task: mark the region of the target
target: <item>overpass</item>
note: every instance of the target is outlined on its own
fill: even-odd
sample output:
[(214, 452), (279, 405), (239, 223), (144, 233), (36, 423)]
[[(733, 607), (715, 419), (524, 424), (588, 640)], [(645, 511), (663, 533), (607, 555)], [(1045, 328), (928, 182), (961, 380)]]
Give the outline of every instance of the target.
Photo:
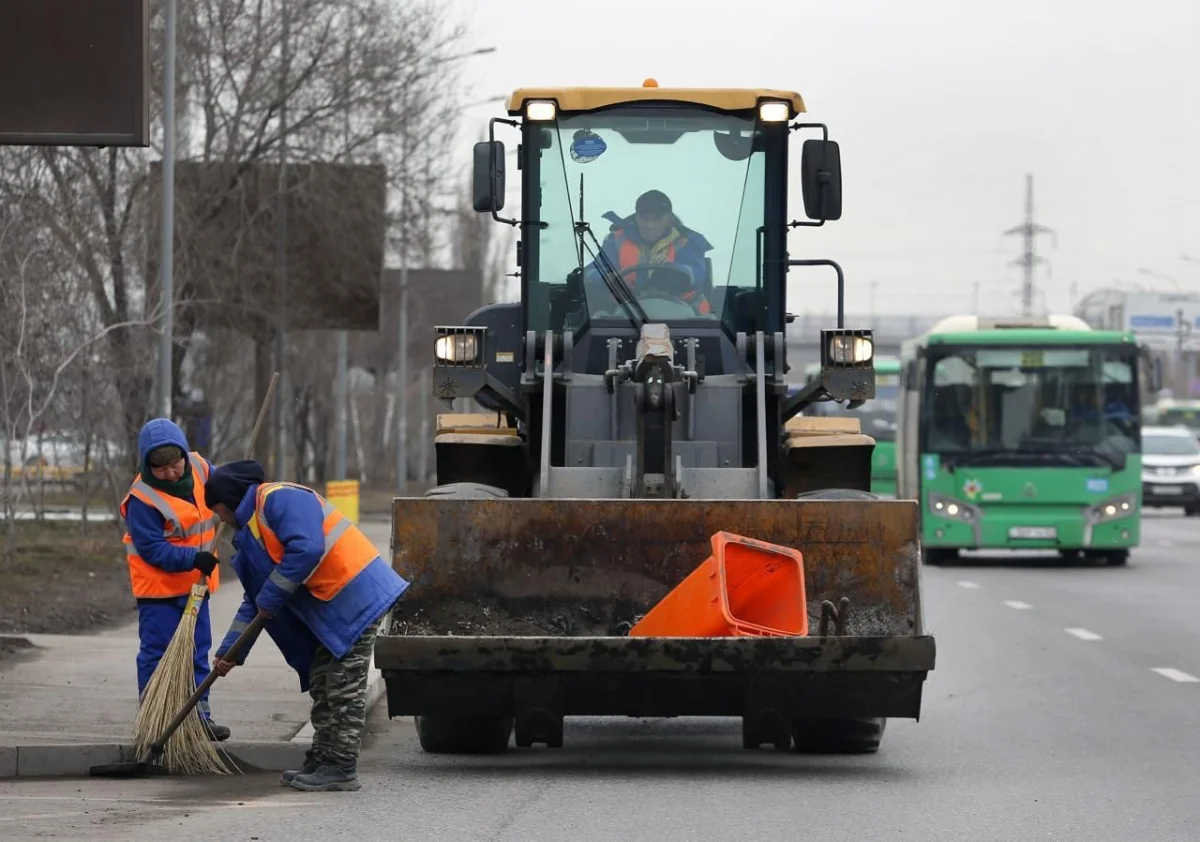
[[(858, 329), (869, 329), (873, 331), (877, 356), (899, 356), (901, 342), (922, 333), (950, 314), (943, 313), (935, 315), (878, 315), (873, 318), (862, 317), (846, 314), (844, 327)], [(819, 347), (820, 329), (836, 328), (836, 314), (797, 314), (795, 321), (787, 327), (787, 349), (790, 368), (787, 378), (798, 383), (803, 376), (803, 369), (809, 362), (819, 362)]]

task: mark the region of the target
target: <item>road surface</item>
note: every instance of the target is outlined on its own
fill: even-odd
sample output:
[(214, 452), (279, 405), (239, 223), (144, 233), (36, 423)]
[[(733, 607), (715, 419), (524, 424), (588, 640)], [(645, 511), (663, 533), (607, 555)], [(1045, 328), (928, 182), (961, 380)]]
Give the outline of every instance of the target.
[(173, 840), (497, 840), (905, 840), (1196, 840), (1200, 834), (1200, 595), (1200, 520), (1153, 512), (1147, 519), (1143, 545), (1126, 568), (1071, 567), (1050, 559), (974, 562), (924, 570), (929, 624), (938, 641), (938, 662), (926, 685), (924, 720), (891, 722), (878, 755), (853, 757), (796, 756), (742, 750), (738, 723), (709, 720), (569, 722), (564, 749), (515, 751), (501, 758), (434, 758), (418, 751), (409, 721), (388, 722), (379, 707), (359, 770), (365, 787), (358, 793), (307, 794), (280, 788), (273, 774), (238, 780), (52, 781), (0, 785), (0, 839)]

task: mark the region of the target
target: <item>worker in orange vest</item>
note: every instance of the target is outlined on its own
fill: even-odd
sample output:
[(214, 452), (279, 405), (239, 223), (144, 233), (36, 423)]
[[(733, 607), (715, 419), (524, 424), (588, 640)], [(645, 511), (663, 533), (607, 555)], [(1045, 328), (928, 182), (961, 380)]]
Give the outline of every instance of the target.
[[(119, 509), (127, 527), (124, 540), (132, 590), (138, 606), (140, 644), (137, 663), (139, 701), (179, 625), (192, 586), (203, 581), (211, 594), (220, 587), (214, 543), (219, 519), (205, 503), (203, 486), (212, 468), (199, 453), (191, 451), (184, 432), (168, 418), (154, 418), (142, 427), (138, 440), (141, 467)], [(198, 686), (208, 676), (211, 633), (208, 597), (200, 606), (195, 629), (194, 675)], [(231, 729), (213, 722), (207, 692), (197, 706), (211, 740), (226, 740)]]
[(281, 783), (305, 791), (358, 790), (357, 763), (365, 723), (368, 674), (375, 640), (385, 615), (409, 587), (360, 530), (325, 498), (306, 486), (283, 482), (266, 482), (262, 466), (254, 460), (240, 460), (215, 468), (205, 487), (206, 503), (228, 524), (238, 530), (232, 539), (237, 552), (231, 563), (245, 591), (244, 601), (215, 655), (214, 670), (222, 676), (244, 661), (253, 640), (231, 661), (224, 655), (258, 614), (265, 618), (264, 628), (299, 677), (300, 689), (312, 695), (313, 744), (301, 769), (283, 771)]
[[(706, 254), (713, 246), (698, 232), (684, 226), (674, 212), (670, 198), (660, 190), (648, 190), (636, 200), (634, 214), (622, 219), (613, 214), (605, 215), (613, 224), (601, 247), (602, 252), (619, 271), (640, 264), (665, 264), (683, 268), (691, 282), (678, 292), (679, 298), (689, 304), (697, 315), (708, 316), (713, 310), (702, 290), (707, 278)], [(642, 269), (622, 273), (627, 284), (636, 290), (641, 284), (654, 285), (650, 270)], [(601, 277), (598, 260), (585, 267), (583, 280), (593, 282)]]

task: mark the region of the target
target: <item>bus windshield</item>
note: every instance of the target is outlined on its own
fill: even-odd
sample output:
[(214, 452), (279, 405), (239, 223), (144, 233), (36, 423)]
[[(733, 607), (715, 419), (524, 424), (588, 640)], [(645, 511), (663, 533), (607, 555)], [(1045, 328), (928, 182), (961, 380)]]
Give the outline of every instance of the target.
[[(734, 309), (738, 291), (755, 289), (760, 282), (757, 236), (765, 215), (765, 152), (755, 140), (756, 120), (685, 106), (629, 106), (560, 118), (541, 132), (539, 217), (544, 226), (537, 235), (537, 281), (529, 294), (529, 329), (575, 329), (598, 319), (627, 320), (638, 307), (652, 321), (686, 321), (712, 325), (723, 317), (737, 331), (754, 331), (754, 314), (744, 318)], [(558, 313), (554, 306), (566, 284), (581, 284), (585, 306)], [(637, 305), (621, 305), (613, 291), (614, 282), (627, 284)]]
[(1138, 451), (1140, 439), (1135, 359), (1129, 350), (1112, 347), (1054, 347), (975, 347), (941, 348), (932, 352), (924, 398), (923, 451), (945, 455), (960, 463), (983, 464), (1123, 464), (1123, 454)]

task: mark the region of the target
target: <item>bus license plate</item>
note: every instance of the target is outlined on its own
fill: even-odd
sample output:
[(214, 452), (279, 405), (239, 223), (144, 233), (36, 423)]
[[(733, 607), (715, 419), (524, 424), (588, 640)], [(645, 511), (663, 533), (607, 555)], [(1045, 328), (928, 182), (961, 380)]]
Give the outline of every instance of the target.
[(1055, 539), (1057, 535), (1056, 527), (1011, 527), (1008, 532), (1009, 538), (1024, 539)]

